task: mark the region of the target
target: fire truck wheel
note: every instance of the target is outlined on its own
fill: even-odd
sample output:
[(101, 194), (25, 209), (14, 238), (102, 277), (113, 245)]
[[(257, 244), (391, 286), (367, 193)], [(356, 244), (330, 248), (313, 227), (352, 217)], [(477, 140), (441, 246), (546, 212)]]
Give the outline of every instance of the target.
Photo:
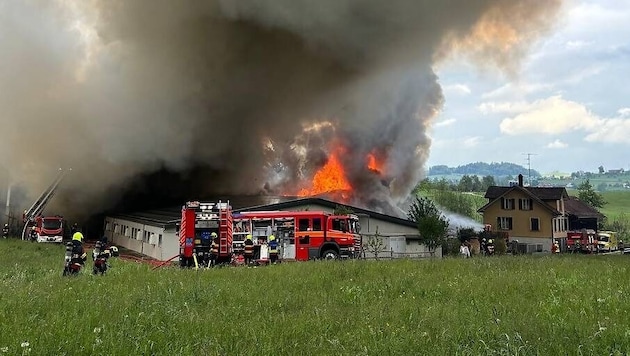
[(331, 260), (338, 259), (339, 255), (337, 251), (330, 249), (332, 250), (327, 250), (322, 253), (322, 259), (327, 260)]

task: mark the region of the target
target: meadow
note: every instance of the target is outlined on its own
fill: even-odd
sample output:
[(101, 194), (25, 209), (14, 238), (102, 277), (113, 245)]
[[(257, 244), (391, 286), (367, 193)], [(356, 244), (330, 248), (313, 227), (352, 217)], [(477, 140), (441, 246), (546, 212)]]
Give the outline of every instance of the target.
[(607, 203), (600, 211), (609, 218), (613, 218), (623, 214), (627, 216), (630, 215), (630, 191), (607, 191), (601, 193)]
[(146, 265), (112, 258), (112, 269), (104, 276), (91, 276), (91, 261), (78, 277), (62, 277), (63, 246), (37, 244), (13, 240), (0, 240), (0, 354), (15, 355), (295, 355), (437, 355), (630, 354), (630, 289), (628, 256), (514, 256), (384, 261), (328, 261), (293, 263), (254, 268), (220, 268), (209, 270), (151, 269)]

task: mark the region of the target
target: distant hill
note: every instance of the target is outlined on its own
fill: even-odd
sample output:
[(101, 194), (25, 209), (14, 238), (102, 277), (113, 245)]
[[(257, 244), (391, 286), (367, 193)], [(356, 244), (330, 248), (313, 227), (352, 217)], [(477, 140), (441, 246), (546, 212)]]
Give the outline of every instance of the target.
[[(498, 177), (512, 176), (515, 177), (519, 174), (528, 175), (528, 169), (520, 165), (512, 163), (504, 162), (497, 163), (497, 162), (490, 163), (480, 162), (476, 162), (455, 167), (451, 167), (444, 165), (438, 165), (430, 167), (428, 173), (429, 176), (434, 176), (460, 174), (486, 176), (488, 175)], [(540, 173), (532, 169), (531, 174), (532, 177), (541, 177)]]

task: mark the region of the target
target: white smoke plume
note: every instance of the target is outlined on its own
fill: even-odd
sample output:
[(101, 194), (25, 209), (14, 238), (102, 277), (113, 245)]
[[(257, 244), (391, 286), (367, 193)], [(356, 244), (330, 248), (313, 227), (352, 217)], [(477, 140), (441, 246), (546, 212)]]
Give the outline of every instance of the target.
[[(348, 150), (342, 159), (350, 181), (366, 206), (390, 205), (407, 196), (420, 177), (431, 143), (425, 131), (445, 101), (433, 66), (453, 53), (462, 53), (477, 61), (510, 70), (533, 41), (550, 28), (562, 0), (481, 0), (477, 1), (359, 0), (134, 0), (42, 0), (20, 1), (0, 0), (0, 128), (0, 164), (8, 168), (12, 178), (38, 193), (51, 180), (58, 166), (74, 168), (58, 200), (60, 209), (89, 215), (119, 201), (123, 191), (157, 200), (163, 197), (182, 199), (210, 193), (258, 193), (264, 188), (277, 192), (300, 184), (294, 180), (303, 178), (294, 144), (307, 124), (328, 120), (336, 125), (333, 134)], [(313, 135), (307, 146), (306, 175), (322, 164), (331, 137)], [(385, 161), (386, 178), (366, 175), (365, 156), (374, 151)], [(274, 148), (272, 157), (263, 149), (265, 142)]]

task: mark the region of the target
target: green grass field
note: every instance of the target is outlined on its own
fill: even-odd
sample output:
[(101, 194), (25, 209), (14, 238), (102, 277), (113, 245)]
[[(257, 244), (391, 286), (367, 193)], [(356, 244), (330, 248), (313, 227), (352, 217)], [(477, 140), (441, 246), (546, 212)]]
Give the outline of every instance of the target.
[(618, 216), (623, 213), (630, 216), (630, 191), (608, 191), (602, 193), (603, 196), (607, 203), (601, 210), (602, 213), (608, 217), (613, 217)]
[(0, 239), (0, 354), (63, 355), (310, 355), (463, 355), (496, 354), (533, 355), (626, 354), (630, 352), (630, 309), (629, 256), (512, 256), (470, 259), (321, 262), (290, 263), (258, 268), (228, 268), (195, 271), (172, 268), (152, 271), (145, 265), (113, 259), (111, 272), (104, 276), (93, 276), (87, 273), (71, 278), (61, 276), (63, 247)]

